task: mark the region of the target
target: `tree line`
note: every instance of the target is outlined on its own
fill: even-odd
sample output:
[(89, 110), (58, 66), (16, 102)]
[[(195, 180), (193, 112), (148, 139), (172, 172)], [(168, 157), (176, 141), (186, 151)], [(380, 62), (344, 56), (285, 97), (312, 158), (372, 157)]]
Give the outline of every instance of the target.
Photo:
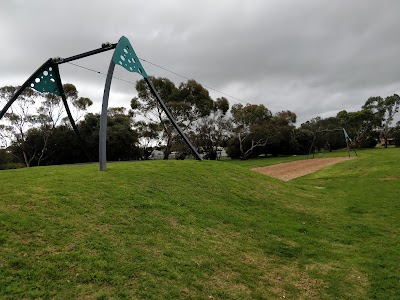
[[(335, 117), (324, 118), (316, 117), (296, 127), (297, 114), (289, 110), (273, 113), (262, 104), (235, 104), (231, 106), (225, 97), (212, 99), (207, 89), (194, 80), (189, 80), (177, 86), (167, 78), (152, 78), (152, 82), (179, 125), (205, 159), (216, 159), (221, 149), (225, 149), (228, 156), (234, 159), (247, 159), (265, 155), (293, 155), (308, 154), (316, 131), (345, 128), (352, 139), (353, 146), (359, 148), (375, 147), (381, 139), (386, 147), (393, 141), (400, 147), (400, 122), (393, 126), (394, 117), (399, 112), (400, 98), (397, 94), (384, 98), (371, 96), (357, 112), (340, 111)], [(11, 167), (21, 164), (27, 167), (33, 166), (98, 161), (98, 138), (100, 114), (86, 112), (93, 103), (89, 98), (79, 97), (76, 87), (72, 84), (64, 84), (64, 89), (80, 134), (85, 142), (86, 154), (81, 148), (71, 125), (65, 115), (65, 111), (60, 97), (48, 93), (42, 94), (27, 87), (0, 122), (0, 165)], [(139, 80), (136, 84), (138, 96), (130, 100), (130, 110), (123, 107), (111, 107), (108, 111), (107, 150), (107, 158), (111, 161), (148, 159), (154, 149), (162, 150), (166, 160), (173, 151), (178, 159), (190, 155), (190, 151), (181, 139), (143, 80)], [(346, 147), (346, 142), (342, 132), (333, 131), (318, 135), (315, 146), (317, 150), (326, 149), (333, 150)], [(0, 103), (2, 107), (10, 99), (18, 87), (6, 86), (0, 88)]]

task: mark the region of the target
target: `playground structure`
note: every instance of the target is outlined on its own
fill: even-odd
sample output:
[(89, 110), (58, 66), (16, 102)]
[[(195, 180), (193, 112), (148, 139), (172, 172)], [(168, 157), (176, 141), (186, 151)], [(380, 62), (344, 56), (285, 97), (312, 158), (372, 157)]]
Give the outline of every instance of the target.
[(324, 130), (319, 130), (315, 132), (313, 139), (307, 158), (309, 158), (309, 157), (312, 151), (312, 157), (314, 160), (315, 154), (315, 147), (318, 133), (319, 134), (321, 134), (329, 132), (335, 132), (342, 131), (345, 139), (347, 148), (348, 156), (350, 159), (350, 146), (354, 152), (356, 156), (358, 156), (356, 151), (354, 147), (352, 146), (352, 142), (345, 128), (336, 128), (338, 129)]
[(43, 93), (50, 93), (61, 97), (69, 120), (73, 129), (79, 140), (81, 146), (88, 158), (90, 159), (90, 155), (86, 150), (85, 143), (80, 134), (71, 113), (63, 88), (58, 65), (107, 51), (115, 49), (109, 66), (104, 89), (100, 121), (99, 142), (99, 155), (100, 171), (105, 171), (107, 162), (106, 155), (107, 115), (109, 96), (115, 65), (119, 65), (128, 71), (137, 73), (143, 77), (153, 95), (173, 125), (192, 152), (194, 156), (197, 160), (201, 160), (200, 155), (176, 122), (174, 118), (162, 99), (161, 99), (141, 63), (132, 46), (127, 38), (122, 36), (116, 44), (104, 43), (101, 48), (86, 52), (67, 58), (50, 58), (33, 73), (15, 93), (0, 112), (0, 120), (25, 88), (29, 87)]

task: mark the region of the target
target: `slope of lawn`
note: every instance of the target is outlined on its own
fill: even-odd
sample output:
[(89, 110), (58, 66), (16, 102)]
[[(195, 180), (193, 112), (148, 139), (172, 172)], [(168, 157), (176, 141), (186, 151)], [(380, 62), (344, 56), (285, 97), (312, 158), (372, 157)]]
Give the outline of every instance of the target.
[[(399, 258), (400, 254), (400, 149), (362, 151), (359, 158), (332, 166), (315, 173), (285, 183), (250, 170), (251, 163), (243, 164), (234, 162), (158, 161), (117, 163), (109, 164), (107, 172), (99, 172), (96, 164), (45, 167), (0, 171), (0, 299), (246, 299), (397, 299), (400, 286)], [(265, 158), (265, 165), (275, 161)]]

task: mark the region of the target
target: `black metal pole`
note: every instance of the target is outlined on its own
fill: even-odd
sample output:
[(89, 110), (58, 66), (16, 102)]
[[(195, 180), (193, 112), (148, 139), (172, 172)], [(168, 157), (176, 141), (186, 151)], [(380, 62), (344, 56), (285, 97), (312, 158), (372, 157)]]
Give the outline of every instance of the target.
[(89, 56), (97, 54), (114, 49), (116, 48), (117, 44), (111, 44), (108, 46), (104, 47), (90, 51), (80, 54), (66, 58), (62, 58), (59, 60), (54, 60), (53, 63), (60, 64), (66, 63), (71, 61), (83, 58)]
[(358, 158), (358, 155), (356, 151), (354, 146), (352, 146), (352, 148)]
[(352, 148), (355, 153), (356, 156), (358, 156), (356, 151), (354, 147), (353, 145), (352, 147), (352, 142), (347, 132), (343, 126), (343, 130), (345, 137), (348, 149), (349, 157), (350, 159), (350, 148)]
[(350, 157), (350, 152), (349, 137), (348, 138), (347, 133), (344, 128), (342, 129), (343, 131), (346, 142), (348, 154), (349, 159)]
[(73, 118), (70, 110), (69, 107), (65, 94), (62, 84), (60, 75), (58, 65), (53, 65), (54, 71), (56, 77), (56, 81), (58, 88), (60, 92), (63, 103), (66, 110), (67, 115), (75, 133), (77, 136), (82, 149), (89, 160), (89, 161), (93, 161), (92, 157), (91, 157), (86, 148), (85, 143), (80, 134)]
[(49, 59), (36, 70), (25, 82), (14, 94), (10, 100), (6, 104), (0, 113), (0, 120), (18, 97), (29, 84), (31, 82), (35, 79), (36, 74), (42, 69), (47, 66), (53, 67), (55, 73), (57, 85), (70, 122), (84, 152), (89, 160), (91, 161), (93, 160), (86, 148), (85, 143), (81, 136), (73, 119), (62, 85), (58, 65), (89, 56), (97, 54), (114, 49), (116, 48), (117, 44), (104, 44), (101, 48), (97, 49), (73, 56), (66, 58), (53, 59)]
[(200, 161), (202, 160), (200, 156), (200, 155), (192, 144), (184, 133), (176, 122), (171, 113), (163, 101), (158, 94), (156, 90), (151, 81), (151, 80), (148, 79), (150, 78), (144, 77), (144, 79), (148, 85), (152, 93), (156, 98), (158, 102), (175, 128), (183, 139), (192, 152), (196, 159)]
[[(307, 158), (308, 159), (311, 152), (313, 148), (315, 139), (316, 139), (316, 132), (313, 136), (312, 144), (309, 151)], [(313, 152), (313, 159), (314, 157), (314, 150)]]
[(66, 58), (61, 58), (58, 60), (53, 59), (49, 59), (34, 72), (25, 82), (14, 94), (12, 98), (9, 100), (0, 113), (0, 121), (4, 115), (13, 103), (28, 85), (31, 82), (35, 79), (35, 75), (44, 67), (49, 64), (53, 66), (69, 62), (75, 60), (107, 51), (115, 49), (117, 44), (110, 44), (101, 48), (90, 51), (70, 57)]
[(4, 115), (18, 97), (29, 84), (29, 83), (33, 81), (37, 73), (43, 68), (51, 62), (51, 59), (49, 59), (36, 70), (24, 83), (14, 94), (10, 100), (9, 100), (0, 113), (0, 121)]

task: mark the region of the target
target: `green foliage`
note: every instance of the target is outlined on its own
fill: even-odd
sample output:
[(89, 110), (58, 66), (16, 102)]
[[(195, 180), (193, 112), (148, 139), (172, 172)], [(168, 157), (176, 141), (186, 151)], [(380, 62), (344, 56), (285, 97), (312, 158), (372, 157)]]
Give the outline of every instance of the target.
[(185, 83), (181, 83), (178, 89), (174, 91), (171, 97), (169, 104), (170, 109), (173, 114), (178, 120), (180, 124), (184, 123), (191, 124), (196, 120), (202, 117), (209, 116), (212, 111), (214, 107), (214, 102), (211, 98), (209, 94), (208, 90), (194, 80), (189, 80)]
[(219, 111), (224, 115), (226, 114), (229, 109), (229, 104), (228, 100), (224, 97), (220, 97), (222, 98), (217, 98), (215, 102), (214, 103), (214, 111)]
[[(136, 145), (138, 141), (137, 133), (132, 129), (130, 116), (125, 113), (125, 108), (117, 107), (119, 108), (110, 108), (108, 112), (107, 129), (107, 159), (111, 161), (130, 160), (138, 159), (140, 155)], [(100, 114), (93, 114), (89, 113), (85, 117), (79, 124), (78, 127), (83, 138), (85, 139), (88, 151), (92, 154), (92, 157), (98, 157), (98, 137), (100, 122)]]
[(233, 105), (231, 110), (233, 126), (233, 137), (232, 137), (227, 150), (228, 155), (232, 158), (239, 158), (246, 159), (253, 156), (257, 156), (258, 152), (254, 151), (266, 146), (272, 135), (271, 131), (272, 127), (271, 121), (272, 115), (271, 111), (263, 105), (252, 105), (248, 104), (244, 106), (240, 104)]
[[(26, 88), (13, 104), (5, 115), (5, 121), (8, 126), (0, 125), (0, 130), (4, 130), (8, 132), (7, 137), (12, 140), (12, 145), (11, 149), (15, 157), (19, 158), (19, 161), (24, 162), (27, 167), (34, 165), (48, 164), (52, 163), (51, 157), (54, 153), (49, 150), (55, 148), (48, 144), (57, 126), (62, 122), (65, 115), (65, 109), (60, 96), (49, 93), (39, 93), (30, 88)], [(86, 110), (93, 102), (87, 98), (78, 98), (78, 91), (74, 85), (68, 83), (63, 85), (66, 98), (72, 105), (76, 113), (75, 118), (77, 121), (81, 116), (81, 112)], [(0, 90), (0, 97), (8, 101), (12, 96), (17, 87), (2, 87)], [(4, 135), (0, 133), (0, 138), (4, 141)]]
[[(204, 125), (204, 119), (220, 110), (224, 116), (229, 108), (229, 104), (226, 98), (221, 98), (214, 101), (210, 96), (208, 90), (194, 80), (189, 80), (185, 83), (181, 83), (178, 88), (168, 78), (159, 78), (149, 77), (153, 84), (159, 95), (170, 111), (177, 123), (186, 134), (194, 136), (199, 135), (201, 130), (197, 127), (200, 123)], [(132, 115), (138, 114), (142, 116), (146, 119), (148, 125), (152, 127), (151, 132), (157, 129), (159, 134), (152, 134), (160, 139), (156, 142), (162, 142), (165, 144), (164, 159), (167, 159), (172, 150), (178, 151), (182, 153), (187, 152), (187, 147), (183, 145), (181, 139), (177, 134), (175, 129), (160, 106), (144, 80), (139, 80), (136, 85), (138, 93), (138, 97), (131, 100)], [(138, 126), (143, 133), (143, 123), (139, 123)], [(198, 145), (199, 148), (208, 146), (205, 145)], [(143, 142), (147, 144), (146, 138)]]
[(240, 104), (235, 104), (232, 108), (231, 112), (233, 117), (232, 121), (234, 125), (233, 136), (230, 140), (227, 152), (231, 158), (238, 158), (245, 159), (270, 153), (276, 156), (279, 154), (285, 155), (298, 152), (299, 147), (298, 143), (295, 139), (295, 128), (294, 124), (297, 118), (296, 114), (290, 111), (285, 111), (279, 112), (274, 115), (263, 105), (248, 105), (244, 106)]
[[(330, 151), (345, 148), (347, 143), (341, 132), (333, 132), (315, 133), (322, 130), (346, 129), (352, 141), (352, 146), (360, 148), (374, 148), (380, 139), (384, 138), (386, 147), (388, 138), (393, 137), (397, 140), (398, 132), (390, 126), (400, 107), (400, 97), (396, 94), (386, 97), (372, 97), (367, 100), (361, 110), (353, 112), (341, 111), (334, 117), (323, 118), (316, 117), (295, 128), (297, 115), (289, 110), (273, 113), (263, 105), (250, 105), (234, 104), (229, 112), (229, 101), (223, 97), (213, 100), (210, 96), (208, 90), (194, 80), (189, 80), (176, 86), (169, 78), (149, 77), (153, 84), (178, 124), (205, 159), (215, 159), (224, 147), (230, 157), (245, 159), (268, 155), (278, 156), (280, 155), (307, 154), (315, 135), (316, 150), (326, 149)], [(65, 119), (60, 97), (50, 94), (41, 95), (31, 89), (26, 89), (17, 103), (20, 109), (14, 108), (5, 115), (6, 123), (0, 125), (0, 146), (7, 147), (12, 139), (11, 149), (16, 157), (27, 166), (82, 162), (87, 160), (81, 153), (80, 147), (70, 131), (69, 122)], [(168, 159), (173, 151), (184, 157), (191, 153), (174, 128), (143, 78), (135, 84), (139, 96), (131, 99), (130, 110), (120, 107), (110, 109), (108, 113), (111, 124), (108, 135), (108, 159), (114, 160), (147, 159), (154, 147), (164, 150), (164, 159)], [(75, 121), (85, 117), (79, 125), (93, 159), (98, 156), (98, 115), (83, 114), (93, 103), (89, 98), (79, 97), (76, 87), (72, 84), (64, 84), (64, 88), (67, 100), (71, 105)], [(17, 87), (7, 86), (0, 88), (0, 99), (4, 101), (12, 96)], [(32, 107), (38, 108), (36, 112), (32, 112)], [(54, 136), (57, 131), (61, 138)], [(32, 104), (41, 102), (38, 107)]]
[(23, 164), (15, 163), (11, 154), (8, 150), (4, 149), (0, 149), (0, 170), (13, 169), (24, 167), (24, 165)]
[(0, 164), (0, 170), (4, 170), (17, 169), (24, 168), (25, 166), (24, 164), (20, 163), (12, 162), (8, 162), (10, 163)]
[(84, 97), (80, 97), (80, 98), (73, 101), (73, 105), (79, 109), (80, 110), (85, 110), (94, 103), (93, 102), (91, 99)]
[(0, 149), (0, 165), (12, 162), (12, 157), (10, 153), (4, 149)]
[(194, 142), (195, 145), (203, 155), (203, 159), (209, 159), (213, 160), (218, 159), (218, 151), (225, 147), (232, 131), (232, 126), (230, 121), (227, 117), (226, 113), (229, 109), (229, 103), (227, 99), (223, 98), (219, 98), (214, 102), (214, 106), (210, 115), (201, 118), (197, 120), (194, 132), (190, 137)]
[(247, 104), (245, 107), (241, 104), (236, 104), (232, 106), (231, 112), (233, 117), (234, 122), (240, 127), (251, 126), (251, 125), (262, 124), (269, 122), (272, 117), (272, 112), (263, 105), (255, 105)]
[(375, 125), (380, 129), (381, 135), (385, 141), (385, 149), (388, 145), (387, 139), (388, 140), (390, 133), (391, 129), (390, 127), (396, 113), (398, 113), (400, 106), (400, 98), (397, 94), (393, 94), (395, 95), (389, 96), (384, 99), (381, 97), (370, 97), (362, 108), (371, 111), (374, 115), (375, 120)]
[(74, 84), (67, 83), (63, 85), (64, 93), (67, 99), (68, 99), (72, 102), (76, 101), (78, 98), (78, 92)]
[(396, 126), (393, 131), (393, 137), (395, 140), (395, 145), (396, 147), (400, 147), (400, 121), (398, 122), (397, 122)]
[[(77, 138), (73, 130), (69, 126), (65, 125), (59, 125), (53, 130), (52, 134), (49, 138), (47, 148), (47, 155), (46, 160), (42, 163), (49, 165), (68, 164), (86, 162), (87, 159), (80, 146)], [(91, 151), (91, 142), (88, 136), (84, 136), (85, 138), (86, 144)]]
[(119, 109), (117, 111), (109, 115), (107, 123), (108, 128), (107, 129), (107, 154), (108, 160), (118, 160), (116, 161), (137, 159), (139, 157), (139, 153), (136, 145), (135, 145), (138, 141), (137, 133), (131, 128), (131, 119), (128, 115), (124, 114), (124, 110)]
[[(131, 103), (132, 113), (140, 115), (146, 119), (147, 124), (157, 124), (157, 128), (160, 134), (160, 139), (165, 142), (166, 145), (164, 153), (164, 157), (166, 160), (171, 152), (174, 129), (170, 123), (165, 113), (162, 109), (157, 101), (156, 97), (152, 94), (150, 89), (143, 78), (136, 83), (136, 89), (138, 93), (138, 98), (132, 99)], [(172, 96), (177, 90), (175, 84), (167, 78), (161, 78), (149, 77), (153, 84), (158, 94), (167, 106), (169, 108), (172, 101)]]

